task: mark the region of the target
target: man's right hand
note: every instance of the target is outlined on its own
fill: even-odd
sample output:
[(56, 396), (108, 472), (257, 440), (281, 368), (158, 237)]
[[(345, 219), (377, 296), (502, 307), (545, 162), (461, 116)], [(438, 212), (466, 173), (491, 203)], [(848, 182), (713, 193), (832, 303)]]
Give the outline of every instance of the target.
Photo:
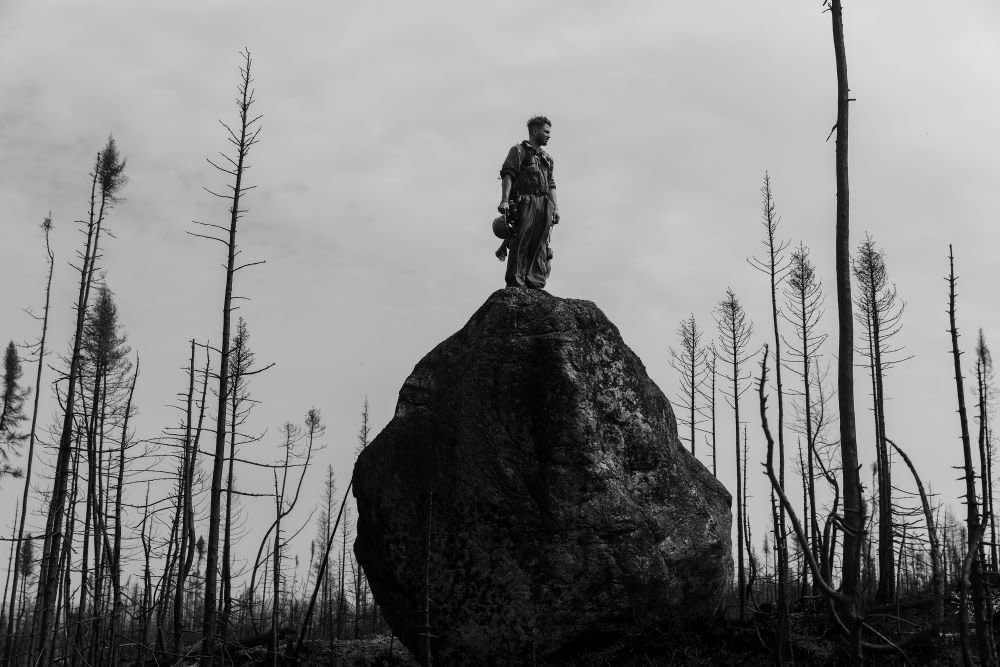
[(509, 201), (501, 201), (497, 208), (498, 212), (504, 215), (508, 215), (510, 208)]

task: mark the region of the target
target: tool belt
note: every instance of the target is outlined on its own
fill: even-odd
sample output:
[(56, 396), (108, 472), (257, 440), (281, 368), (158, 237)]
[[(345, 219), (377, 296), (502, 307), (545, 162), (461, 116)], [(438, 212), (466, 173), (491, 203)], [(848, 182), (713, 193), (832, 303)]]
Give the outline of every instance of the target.
[(507, 216), (509, 221), (516, 233), (521, 221), (521, 204), (527, 201), (530, 196), (538, 196), (549, 197), (551, 192), (539, 189), (540, 190), (524, 192), (520, 191), (511, 195), (509, 199), (510, 205)]
[(519, 202), (523, 201), (526, 196), (548, 196), (551, 192), (548, 190), (537, 189), (537, 190), (519, 191), (509, 199), (512, 201)]

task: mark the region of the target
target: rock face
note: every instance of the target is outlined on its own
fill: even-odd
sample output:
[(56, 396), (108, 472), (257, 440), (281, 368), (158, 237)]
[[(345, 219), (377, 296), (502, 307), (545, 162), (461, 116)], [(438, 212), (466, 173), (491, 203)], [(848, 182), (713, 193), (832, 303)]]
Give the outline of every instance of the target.
[(436, 665), (511, 665), (579, 658), (628, 632), (663, 631), (678, 621), (710, 617), (719, 607), (732, 575), (730, 494), (679, 442), (674, 415), (667, 400), (604, 314), (591, 302), (556, 298), (542, 291), (512, 288), (496, 291), (461, 330), (440, 344), (419, 362), (401, 389), (394, 419), (361, 454), (353, 471), (359, 521), (354, 549), (390, 626), (421, 662), (426, 662), (425, 615), (429, 605), (430, 643)]

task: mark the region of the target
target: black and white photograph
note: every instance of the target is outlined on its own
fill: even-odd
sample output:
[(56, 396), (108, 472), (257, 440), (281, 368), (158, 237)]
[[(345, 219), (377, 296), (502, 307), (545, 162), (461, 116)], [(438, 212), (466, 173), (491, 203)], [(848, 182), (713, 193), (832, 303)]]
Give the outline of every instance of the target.
[(350, 2), (0, 0), (0, 665), (7, 667), (560, 667), (857, 666), (1000, 667), (1000, 435), (1000, 380), (991, 355), (1000, 337), (1000, 4), (983, 0), (759, 0), (755, 2), (382, 0)]

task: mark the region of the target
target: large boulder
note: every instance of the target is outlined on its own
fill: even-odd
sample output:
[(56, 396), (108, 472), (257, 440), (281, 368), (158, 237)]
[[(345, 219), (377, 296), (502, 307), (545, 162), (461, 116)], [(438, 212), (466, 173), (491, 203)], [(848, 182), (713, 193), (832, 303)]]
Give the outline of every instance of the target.
[(401, 389), (394, 418), (358, 458), (353, 481), (359, 516), (354, 550), (389, 625), (421, 662), (426, 662), (428, 635), (435, 663), (449, 665), (530, 664), (581, 657), (626, 634), (668, 631), (680, 622), (708, 618), (718, 610), (732, 577), (730, 493), (680, 443), (671, 406), (607, 317), (592, 302), (557, 298), (542, 291), (510, 288), (495, 292), (460, 331), (437, 346), (419, 362)]

